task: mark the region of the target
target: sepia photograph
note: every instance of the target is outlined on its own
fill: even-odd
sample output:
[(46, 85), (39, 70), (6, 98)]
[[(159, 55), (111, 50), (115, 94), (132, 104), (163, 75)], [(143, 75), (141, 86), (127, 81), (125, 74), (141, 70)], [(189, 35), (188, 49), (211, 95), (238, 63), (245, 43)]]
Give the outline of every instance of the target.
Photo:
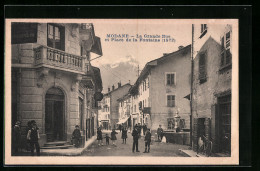
[(5, 19), (5, 25), (5, 89), (6, 96), (5, 125), (5, 163), (10, 164), (60, 164), (107, 165), (111, 164), (124, 165), (154, 165), (227, 164), (237, 165), (239, 160), (239, 138), (238, 47), (238, 19), (27, 19), (23, 19)]

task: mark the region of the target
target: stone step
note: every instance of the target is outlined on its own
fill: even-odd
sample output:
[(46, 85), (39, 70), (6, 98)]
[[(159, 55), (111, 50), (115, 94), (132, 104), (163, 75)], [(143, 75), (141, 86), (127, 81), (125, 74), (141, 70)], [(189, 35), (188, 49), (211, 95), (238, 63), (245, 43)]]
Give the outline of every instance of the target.
[(66, 149), (74, 147), (74, 145), (61, 145), (59, 146), (44, 146), (40, 148), (42, 149)]
[(59, 146), (61, 146), (66, 144), (70, 144), (70, 142), (64, 141), (55, 141), (53, 142), (49, 142), (44, 144), (44, 147)]

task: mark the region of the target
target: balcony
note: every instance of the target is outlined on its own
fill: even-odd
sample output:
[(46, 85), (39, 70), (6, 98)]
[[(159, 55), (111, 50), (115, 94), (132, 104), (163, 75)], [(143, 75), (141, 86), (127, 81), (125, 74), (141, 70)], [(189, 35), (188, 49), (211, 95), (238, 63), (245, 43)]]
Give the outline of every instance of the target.
[(66, 71), (78, 73), (83, 74), (85, 73), (85, 63), (86, 57), (80, 56), (75, 55), (64, 52), (64, 51), (45, 46), (41, 46), (34, 49), (35, 59), (35, 66), (38, 67), (42, 67), (42, 66), (50, 68), (58, 69)]

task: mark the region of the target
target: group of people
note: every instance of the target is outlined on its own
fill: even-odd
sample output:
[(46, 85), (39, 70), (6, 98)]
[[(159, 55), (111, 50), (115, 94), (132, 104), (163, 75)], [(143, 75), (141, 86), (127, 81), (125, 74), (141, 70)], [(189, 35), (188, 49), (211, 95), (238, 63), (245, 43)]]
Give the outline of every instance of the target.
[[(138, 140), (140, 139), (141, 135), (141, 128), (139, 125), (135, 125), (133, 132), (132, 130), (133, 141), (132, 152), (140, 152), (138, 148)], [(148, 153), (150, 152), (151, 136), (150, 128), (149, 130), (146, 126), (145, 128), (144, 137), (145, 145), (145, 151), (142, 153)], [(104, 138), (106, 139), (106, 145), (109, 145), (109, 140), (111, 139), (113, 144), (112, 145), (116, 146), (115, 142), (117, 139), (116, 134), (119, 134), (114, 130), (116, 129), (112, 129), (111, 135), (110, 137), (107, 133)], [(119, 126), (119, 129), (121, 133), (122, 131), (121, 137), (123, 141), (122, 140), (122, 144), (126, 144), (127, 134), (127, 129), (128, 128), (124, 127), (123, 128)], [(98, 146), (99, 146), (103, 145), (102, 141), (103, 139), (102, 132), (101, 128), (98, 128), (97, 133)]]
[[(27, 140), (27, 144), (29, 144), (29, 147), (31, 152), (31, 156), (34, 156), (34, 149), (36, 149), (36, 152), (37, 156), (40, 156), (40, 147), (38, 141), (40, 138), (39, 133), (39, 129), (37, 126), (36, 122), (34, 120), (27, 122), (27, 137), (26, 135)], [(12, 132), (12, 155), (18, 155), (21, 150), (22, 139), (21, 138), (21, 122), (19, 121), (17, 121), (14, 126)]]

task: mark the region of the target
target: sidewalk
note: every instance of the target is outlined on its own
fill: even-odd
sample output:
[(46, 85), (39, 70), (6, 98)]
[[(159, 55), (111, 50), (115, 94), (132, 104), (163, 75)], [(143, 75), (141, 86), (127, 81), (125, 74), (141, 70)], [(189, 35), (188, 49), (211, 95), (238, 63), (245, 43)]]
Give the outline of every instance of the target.
[[(96, 136), (94, 136), (86, 142), (84, 148), (76, 148), (60, 149), (41, 149), (40, 154), (41, 152), (41, 156), (78, 156), (82, 154), (85, 150), (86, 149), (93, 143), (95, 142), (96, 138)], [(28, 155), (29, 157), (30, 153), (30, 152), (27, 151), (22, 153), (27, 156)]]

